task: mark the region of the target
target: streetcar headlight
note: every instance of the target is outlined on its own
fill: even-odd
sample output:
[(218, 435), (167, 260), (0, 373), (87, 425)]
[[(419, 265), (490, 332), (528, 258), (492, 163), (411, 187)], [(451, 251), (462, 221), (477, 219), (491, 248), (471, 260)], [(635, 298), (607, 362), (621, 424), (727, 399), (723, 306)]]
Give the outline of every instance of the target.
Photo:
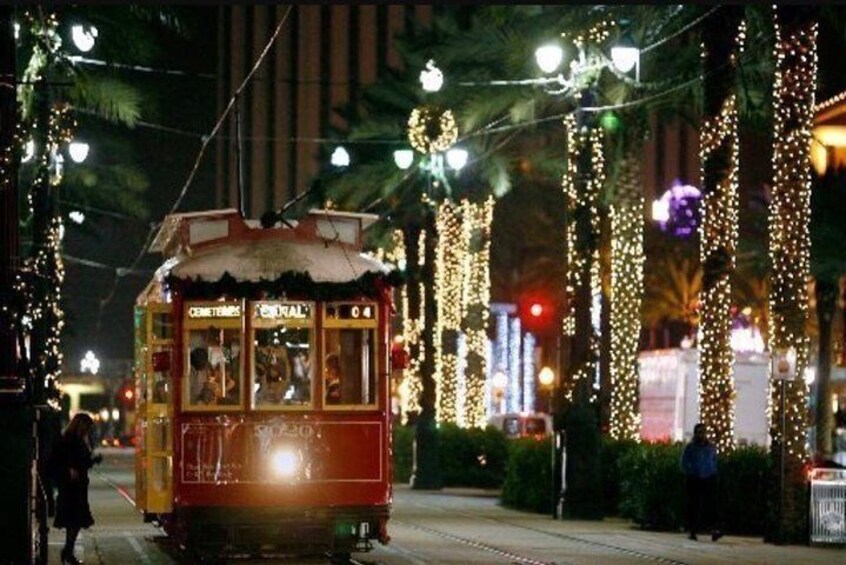
[(277, 476), (289, 478), (294, 476), (297, 470), (298, 464), (298, 458), (294, 450), (282, 448), (275, 451), (272, 455), (271, 461), (273, 470)]

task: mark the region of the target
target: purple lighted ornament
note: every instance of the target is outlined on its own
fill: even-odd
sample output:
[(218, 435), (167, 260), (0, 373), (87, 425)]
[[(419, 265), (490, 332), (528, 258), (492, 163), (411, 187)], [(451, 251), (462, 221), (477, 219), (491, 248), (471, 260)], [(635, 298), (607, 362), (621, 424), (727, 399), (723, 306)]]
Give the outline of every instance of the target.
[(659, 223), (661, 229), (677, 237), (686, 238), (694, 234), (698, 228), (700, 221), (700, 209), (701, 193), (696, 187), (682, 183), (676, 180), (668, 191), (663, 193), (660, 198), (653, 202), (653, 219)]

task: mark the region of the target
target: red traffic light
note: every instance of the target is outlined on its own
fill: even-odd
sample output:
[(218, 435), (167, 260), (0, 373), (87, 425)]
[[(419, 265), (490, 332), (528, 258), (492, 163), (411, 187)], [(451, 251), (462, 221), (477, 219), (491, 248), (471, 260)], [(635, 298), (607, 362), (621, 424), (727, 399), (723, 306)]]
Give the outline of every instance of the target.
[(542, 304), (538, 303), (533, 303), (530, 308), (530, 314), (534, 317), (540, 317), (543, 313), (544, 308)]

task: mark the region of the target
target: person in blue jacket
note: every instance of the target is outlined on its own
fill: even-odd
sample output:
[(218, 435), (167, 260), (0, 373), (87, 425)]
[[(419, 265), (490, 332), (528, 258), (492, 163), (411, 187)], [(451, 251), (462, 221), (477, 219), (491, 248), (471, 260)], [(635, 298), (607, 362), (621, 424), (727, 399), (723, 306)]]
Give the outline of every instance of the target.
[(708, 440), (706, 426), (701, 423), (697, 423), (694, 428), (693, 440), (685, 446), (681, 461), (681, 466), (686, 478), (686, 525), (689, 532), (689, 539), (696, 540), (698, 532), (702, 526), (711, 529), (711, 537), (714, 542), (723, 535), (717, 526), (716, 514), (717, 480), (717, 459), (715, 446)]

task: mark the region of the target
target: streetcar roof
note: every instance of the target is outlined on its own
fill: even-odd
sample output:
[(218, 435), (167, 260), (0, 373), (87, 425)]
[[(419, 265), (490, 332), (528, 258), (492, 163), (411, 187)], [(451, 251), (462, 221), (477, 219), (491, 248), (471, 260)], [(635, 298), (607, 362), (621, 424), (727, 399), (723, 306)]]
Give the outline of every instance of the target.
[(288, 272), (299, 272), (308, 273), (314, 282), (346, 282), (355, 280), (367, 272), (388, 273), (389, 269), (381, 262), (335, 242), (286, 240), (282, 239), (242, 240), (222, 246), (208, 248), (182, 259), (171, 269), (170, 274), (181, 279), (201, 280), (211, 282), (218, 281), (225, 272), (241, 282), (258, 282), (263, 279), (272, 280)]

